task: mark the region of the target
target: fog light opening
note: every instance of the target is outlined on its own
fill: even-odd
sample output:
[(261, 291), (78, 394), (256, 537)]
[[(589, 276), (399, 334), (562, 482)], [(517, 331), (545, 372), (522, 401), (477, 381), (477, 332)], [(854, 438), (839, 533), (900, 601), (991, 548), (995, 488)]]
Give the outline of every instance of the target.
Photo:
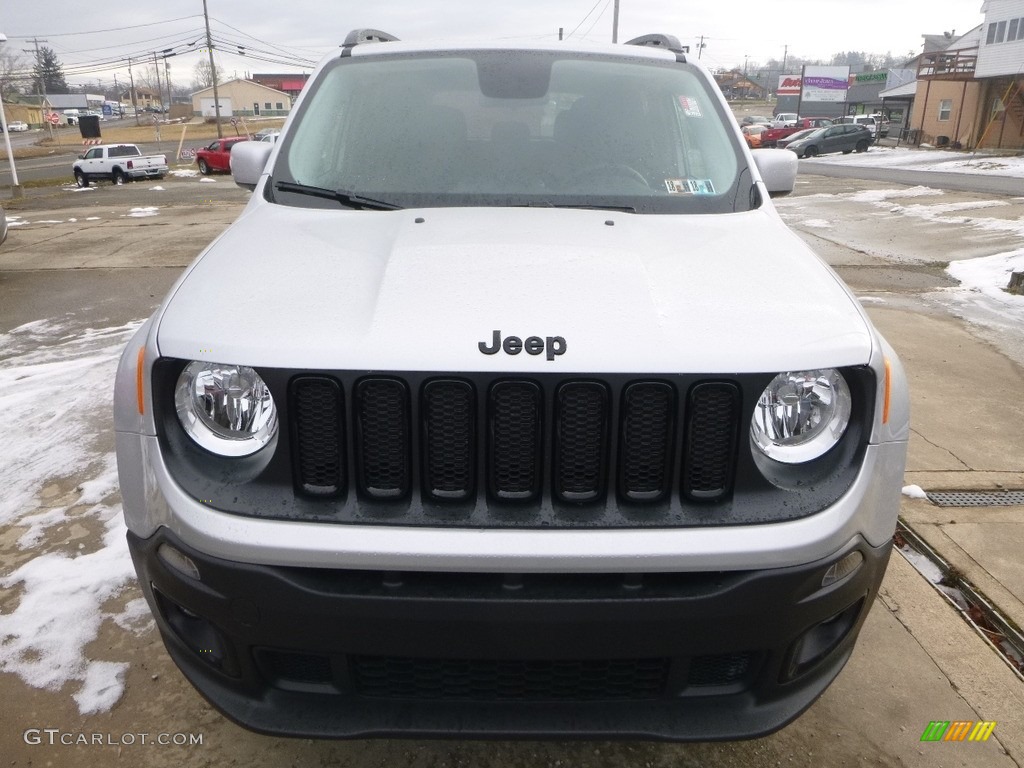
[(159, 558), (169, 567), (182, 574), (198, 581), (201, 580), (200, 574), (198, 568), (192, 559), (172, 546), (165, 544), (161, 544), (157, 551)]
[(843, 580), (858, 570), (864, 562), (864, 558), (862, 554), (859, 550), (854, 550), (829, 567), (822, 578), (821, 587), (827, 587)]
[(237, 672), (226, 643), (221, 634), (210, 622), (167, 597), (154, 587), (153, 592), (160, 613), (177, 638), (193, 653), (207, 665), (233, 676), (237, 676)]
[(865, 599), (861, 598), (855, 603), (837, 614), (814, 626), (803, 634), (794, 644), (789, 656), (789, 664), (785, 666), (784, 680), (791, 680), (807, 672), (838, 647), (855, 625)]

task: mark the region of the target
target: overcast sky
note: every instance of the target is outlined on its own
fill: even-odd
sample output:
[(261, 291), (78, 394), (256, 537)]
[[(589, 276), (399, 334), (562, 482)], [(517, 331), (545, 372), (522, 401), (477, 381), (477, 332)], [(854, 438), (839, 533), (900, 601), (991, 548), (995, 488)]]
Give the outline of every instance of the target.
[[(561, 26), (567, 37), (610, 42), (615, 0), (523, 0), (502, 4), (480, 0), (370, 0), (207, 0), (219, 66), (230, 76), (254, 72), (303, 71), (337, 45), (353, 27), (375, 27), (411, 40), (474, 36), (488, 39), (555, 40)], [(755, 0), (620, 0), (619, 41), (654, 31), (675, 34), (696, 53), (699, 38), (704, 35), (703, 61), (712, 68), (762, 64), (772, 58), (781, 59), (788, 45), (788, 56), (827, 59), (841, 50), (901, 56), (921, 51), (921, 34), (964, 33), (982, 22), (981, 0), (815, 0), (811, 2)], [(168, 61), (175, 84), (188, 84), (205, 43), (202, 0), (89, 0), (3, 0), (0, 10), (0, 31), (8, 36), (7, 47), (32, 50), (31, 37), (56, 51), (70, 83), (112, 83), (115, 71), (121, 83), (127, 76), (127, 57), (135, 61), (166, 49), (179, 53)], [(237, 45), (245, 46), (247, 56), (237, 56)]]

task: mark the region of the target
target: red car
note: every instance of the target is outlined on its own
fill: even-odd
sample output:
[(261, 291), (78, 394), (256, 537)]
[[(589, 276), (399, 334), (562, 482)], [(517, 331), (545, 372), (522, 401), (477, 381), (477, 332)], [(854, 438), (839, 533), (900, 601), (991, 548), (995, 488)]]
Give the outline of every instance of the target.
[(250, 140), (246, 137), (233, 137), (213, 141), (210, 145), (196, 152), (196, 161), (201, 173), (207, 175), (214, 171), (230, 172), (229, 160), (231, 147), (240, 142)]
[(776, 147), (779, 140), (787, 137), (799, 131), (812, 128), (826, 127), (832, 125), (833, 121), (831, 118), (819, 117), (810, 117), (806, 118), (800, 118), (784, 127), (774, 128), (770, 128), (761, 134), (761, 147)]

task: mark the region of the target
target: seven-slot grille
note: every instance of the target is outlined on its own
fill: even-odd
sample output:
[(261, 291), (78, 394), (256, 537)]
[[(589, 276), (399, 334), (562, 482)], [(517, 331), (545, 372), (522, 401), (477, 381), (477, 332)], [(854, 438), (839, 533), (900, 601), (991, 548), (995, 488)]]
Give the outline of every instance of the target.
[(529, 379), (501, 379), (482, 382), (459, 379), (428, 379), (419, 388), (398, 377), (366, 377), (354, 382), (349, 399), (339, 381), (329, 376), (305, 375), (292, 380), (290, 396), (295, 488), (306, 497), (339, 497), (350, 491), (350, 475), (361, 498), (372, 501), (399, 500), (418, 492), (424, 499), (442, 504), (474, 501), (481, 491), (493, 500), (512, 503), (536, 501), (546, 494), (559, 502), (577, 505), (600, 501), (610, 494), (639, 505), (664, 501), (673, 491), (673, 477), (680, 478), (679, 492), (690, 501), (716, 501), (731, 494), (742, 403), (738, 385), (727, 381), (700, 382), (681, 393), (667, 380), (630, 380), (617, 391), (607, 382), (581, 379), (542, 383)]

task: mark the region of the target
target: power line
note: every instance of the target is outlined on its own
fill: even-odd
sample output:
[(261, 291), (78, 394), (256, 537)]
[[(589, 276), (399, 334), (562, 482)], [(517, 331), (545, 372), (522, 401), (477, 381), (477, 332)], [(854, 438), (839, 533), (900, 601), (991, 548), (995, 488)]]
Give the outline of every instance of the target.
[(566, 39), (570, 38), (590, 16), (597, 8), (600, 4), (602, 0), (597, 0), (594, 5), (583, 18), (569, 34), (565, 36), (565, 40)]
[[(114, 28), (109, 28), (97, 30), (65, 33), (48, 33), (50, 37), (62, 37), (105, 33), (115, 31), (121, 31), (153, 26), (166, 23), (171, 23), (183, 20), (197, 18), (201, 18), (201, 15), (194, 15), (168, 20), (151, 22), (143, 24)], [(31, 43), (29, 36), (21, 36), (11, 35), (9, 39), (23, 39)]]

